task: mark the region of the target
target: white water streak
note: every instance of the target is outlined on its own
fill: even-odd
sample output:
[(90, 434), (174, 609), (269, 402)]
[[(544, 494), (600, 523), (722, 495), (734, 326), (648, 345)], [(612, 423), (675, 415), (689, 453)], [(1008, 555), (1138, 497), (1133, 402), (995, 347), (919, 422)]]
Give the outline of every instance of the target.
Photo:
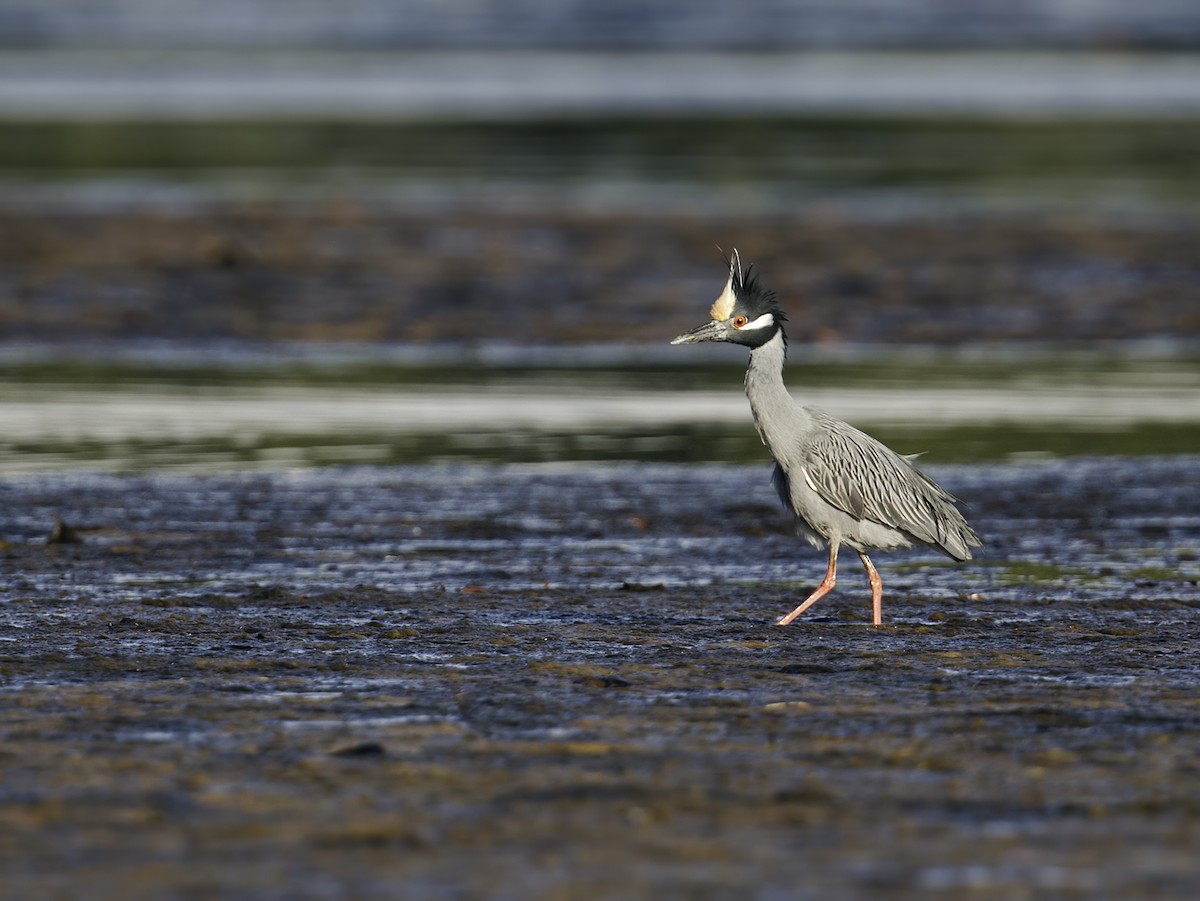
[(0, 54), (0, 115), (29, 118), (119, 118), (304, 117), (363, 118), (527, 117), (533, 115), (670, 114), (730, 111), (769, 113), (950, 114), (1087, 116), (1120, 114), (1132, 116), (1193, 115), (1200, 110), (1200, 60), (1185, 54), (982, 52), (952, 54), (908, 52), (652, 53), (471, 52), (215, 55), (164, 57), (152, 53), (97, 55), (46, 52)]
[[(457, 391), (442, 389), (423, 392), (356, 389), (278, 387), (192, 390), (92, 390), (9, 386), (0, 397), (0, 415), (6, 443), (60, 441), (189, 440), (232, 436), (249, 441), (270, 434), (402, 433), (528, 430), (562, 431), (647, 428), (693, 424), (748, 422), (747, 402), (739, 391), (637, 391), (598, 393), (549, 393), (508, 390)], [(832, 388), (792, 392), (799, 402), (815, 404), (850, 422), (893, 425), (996, 423), (1065, 424), (1122, 427), (1141, 422), (1184, 423), (1200, 420), (1199, 386), (1182, 374), (1178, 383), (987, 388)]]

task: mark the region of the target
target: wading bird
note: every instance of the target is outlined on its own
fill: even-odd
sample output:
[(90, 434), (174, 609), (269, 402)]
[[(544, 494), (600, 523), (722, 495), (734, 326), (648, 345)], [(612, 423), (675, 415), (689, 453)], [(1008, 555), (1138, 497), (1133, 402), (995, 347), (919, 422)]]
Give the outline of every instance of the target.
[(787, 343), (783, 325), (786, 318), (773, 293), (763, 288), (749, 267), (744, 272), (736, 249), (729, 261), (729, 279), (710, 311), (712, 320), (674, 339), (671, 343), (730, 342), (751, 348), (745, 384), (756, 428), (776, 463), (772, 481), (784, 505), (794, 514), (797, 533), (819, 549), (828, 543), (828, 566), (824, 579), (810, 596), (775, 624), (787, 625), (835, 587), (838, 553), (843, 543), (856, 550), (870, 579), (874, 626), (882, 623), (882, 580), (865, 550), (907, 548), (918, 542), (932, 546), (959, 562), (972, 558), (971, 548), (981, 546), (981, 541), (954, 504), (958, 500), (918, 470), (910, 457), (899, 455), (866, 434), (812, 406), (797, 405), (782, 380)]

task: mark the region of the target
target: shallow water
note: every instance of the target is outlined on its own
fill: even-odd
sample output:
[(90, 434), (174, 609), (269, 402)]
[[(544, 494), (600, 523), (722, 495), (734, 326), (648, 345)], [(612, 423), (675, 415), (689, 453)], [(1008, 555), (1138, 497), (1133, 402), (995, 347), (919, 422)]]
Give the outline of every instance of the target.
[(1191, 54), (963, 52), (716, 52), (441, 51), (397, 53), (164, 52), (160, 51), (0, 53), (0, 116), (40, 120), (360, 120), (534, 119), (615, 115), (677, 118), (690, 115), (817, 114), (847, 115), (1122, 117), (1191, 116), (1200, 108), (1196, 79), (1200, 67)]
[[(878, 556), (886, 588), (883, 628), (870, 629), (866, 582), (850, 557), (837, 590), (787, 630), (768, 625), (820, 577), (823, 556), (788, 534), (762, 466), (418, 466), (207, 475), (112, 476), (64, 472), (7, 478), (0, 487), (2, 723), (6, 778), (0, 786), (5, 886), (27, 897), (73, 897), (86, 884), (94, 898), (202, 894), (232, 885), (258, 897), (396, 896), (609, 897), (927, 894), (997, 898), (1038, 890), (1065, 896), (1191, 897), (1200, 883), (1197, 867), (1200, 638), (1200, 460), (1180, 457), (931, 468), (960, 497), (987, 545), (979, 559), (957, 567), (925, 550)], [(82, 543), (44, 545), (55, 512), (76, 528)]]
[[(406, 358), (401, 348), (354, 351), (312, 348), (302, 356), (226, 351), (183, 344), (171, 348), (171, 358), (11, 348), (0, 362), (0, 474), (90, 468), (109, 471), (224, 470), (373, 463), (615, 461), (662, 462), (753, 462), (767, 459), (750, 421), (740, 384), (742, 360), (708, 354), (667, 356), (675, 348), (610, 345), (557, 351), (531, 348), (512, 354), (442, 349), (442, 356)], [(996, 460), (1028, 455), (1167, 453), (1194, 449), (1200, 429), (1200, 409), (1192, 402), (1200, 383), (1194, 358), (1182, 346), (1159, 357), (1127, 349), (1073, 354), (1051, 348), (949, 352), (845, 347), (830, 351), (799, 347), (787, 375), (797, 400), (818, 405), (907, 452), (928, 451), (935, 462)]]
[(537, 6), (479, 4), (450, 12), (436, 5), (412, 4), (400, 7), (385, 0), (355, 0), (348, 4), (311, 3), (300, 5), (284, 0), (248, 0), (231, 7), (198, 5), (187, 0), (127, 0), (120, 4), (66, 2), (50, 5), (34, 0), (2, 0), (7, 38), (12, 46), (97, 48), (157, 47), (162, 51), (201, 47), (241, 48), (246, 50), (336, 48), (360, 55), (391, 48), (399, 56), (414, 47), (497, 48), (565, 47), (569, 49), (627, 47), (667, 50), (701, 47), (737, 47), (760, 51), (765, 47), (945, 47), (1156, 48), (1193, 46), (1200, 35), (1200, 14), (1187, 2), (1160, 2), (1132, 7), (1117, 0), (1049, 0), (1027, 7), (987, 0), (962, 10), (934, 0), (880, 0), (832, 5), (820, 0), (747, 0), (734, 11), (720, 4), (684, 0), (567, 6), (550, 15)]
[(364, 52), (164, 52), (143, 50), (0, 52), (0, 205), (31, 209), (202, 211), (229, 204), (324, 204), (443, 214), (458, 210), (604, 212), (632, 215), (795, 216), (804, 210), (835, 218), (1086, 213), (1126, 220), (1194, 219), (1198, 205), (1195, 154), (1200, 106), (1200, 63), (1189, 54), (963, 52), (847, 53)]
[[(191, 119), (153, 115), (146, 121), (121, 115), (84, 122), (70, 110), (33, 116), (15, 110), (0, 126), (0, 200), (18, 209), (51, 210), (203, 212), (224, 206), (282, 203), (300, 207), (324, 204), (439, 215), (465, 210), (489, 210), (505, 214), (552, 211), (580, 214), (824, 217), (887, 221), (979, 215), (1042, 217), (1065, 212), (1132, 222), (1195, 222), (1197, 199), (1195, 154), (1200, 78), (1182, 76), (1193, 99), (1176, 113), (1142, 104), (1140, 111), (1098, 109), (1064, 119), (1061, 109), (1025, 111), (1018, 99), (982, 118), (970, 95), (933, 114), (922, 108), (878, 111), (832, 97), (811, 110), (765, 109), (723, 101), (716, 109), (598, 110), (590, 117), (554, 109), (507, 114), (466, 109), (459, 118), (391, 118), (387, 111), (367, 111), (346, 121), (321, 109), (265, 118), (252, 109)], [(935, 70), (929, 77), (950, 83), (955, 75)]]

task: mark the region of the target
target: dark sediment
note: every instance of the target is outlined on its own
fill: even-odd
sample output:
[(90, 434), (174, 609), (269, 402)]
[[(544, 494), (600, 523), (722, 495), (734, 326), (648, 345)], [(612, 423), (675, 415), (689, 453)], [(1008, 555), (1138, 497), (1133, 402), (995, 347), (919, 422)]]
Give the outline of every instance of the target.
[(782, 297), (799, 340), (952, 343), (981, 340), (1103, 340), (1163, 336), (1186, 339), (1200, 337), (1200, 310), (1195, 301), (1200, 274), (1200, 243), (1188, 224), (1059, 216), (910, 218), (894, 221), (849, 218), (817, 208), (786, 217), (480, 211), (406, 214), (348, 202), (321, 206), (229, 205), (170, 214), (148, 210), (8, 210), (0, 214), (0, 323), (8, 340), (78, 341), (141, 338), (188, 340), (510, 341), (525, 342), (624, 341), (678, 333), (719, 289), (721, 262), (713, 243), (739, 247)]
[[(934, 474), (962, 497), (987, 546), (979, 560), (957, 567), (925, 550), (882, 556), (885, 626), (871, 629), (865, 581), (849, 558), (837, 591), (787, 630), (769, 626), (822, 571), (821, 554), (796, 541), (770, 496), (766, 467), (390, 468), (208, 476), (36, 476), (0, 483), (3, 804), (3, 886), (12, 897), (597, 897), (1033, 897), (1193, 897), (1200, 883), (1200, 705), (1197, 462), (1193, 457), (943, 469)], [(80, 543), (45, 545), (56, 512), (74, 527)]]

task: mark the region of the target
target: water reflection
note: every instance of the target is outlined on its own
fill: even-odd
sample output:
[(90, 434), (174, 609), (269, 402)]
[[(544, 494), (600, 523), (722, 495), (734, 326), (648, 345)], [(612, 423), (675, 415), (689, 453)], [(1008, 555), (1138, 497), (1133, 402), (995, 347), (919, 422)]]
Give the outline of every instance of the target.
[[(0, 415), (7, 426), (0, 447), (0, 468), (8, 472), (77, 466), (117, 469), (290, 467), (338, 464), (491, 461), (641, 460), (675, 462), (766, 460), (750, 422), (737, 365), (609, 367), (595, 350), (591, 367), (400, 366), (360, 369), (344, 364), (277, 369), (261, 364), (203, 371), (146, 365), (138, 377), (127, 363), (104, 378), (102, 369), (91, 369), (72, 384), (50, 370), (14, 366), (0, 382)], [(789, 376), (793, 394), (802, 402), (818, 404), (910, 452), (929, 451), (933, 461), (991, 459), (1027, 453), (1159, 453), (1193, 451), (1200, 432), (1200, 411), (1192, 401), (1200, 388), (1200, 371), (1188, 356), (1122, 361), (1078, 356), (1066, 367), (1059, 358), (1028, 354), (1015, 368), (1006, 356), (989, 362), (942, 356), (919, 363), (899, 353), (888, 362), (876, 352), (870, 363), (849, 360), (843, 355), (796, 365)], [(616, 359), (630, 351), (614, 348)]]

